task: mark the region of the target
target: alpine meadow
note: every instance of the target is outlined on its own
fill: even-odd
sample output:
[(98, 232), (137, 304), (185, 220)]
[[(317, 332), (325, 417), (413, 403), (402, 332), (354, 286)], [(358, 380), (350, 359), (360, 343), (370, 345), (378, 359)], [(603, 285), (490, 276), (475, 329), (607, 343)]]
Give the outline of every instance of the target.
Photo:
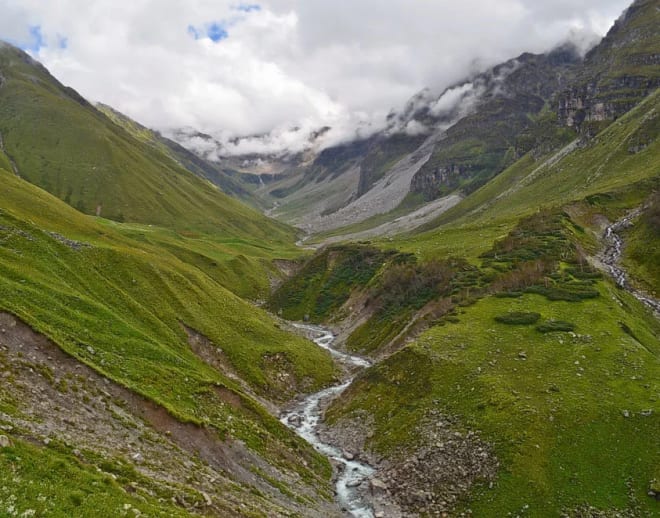
[[(393, 1), (369, 18), (381, 5), (361, 0), (354, 6), (283, 0), (251, 5), (162, 2), (162, 20), (139, 34), (130, 28), (154, 6), (142, 1), (114, 9), (99, 0), (84, 7), (68, 0), (59, 8), (0, 1), (7, 21), (0, 26), (0, 116), (0, 516), (15, 517), (509, 517), (630, 518), (660, 516), (660, 1), (634, 0), (615, 21), (598, 2), (578, 2), (565, 17), (589, 16), (610, 27), (588, 38), (548, 36), (562, 24), (563, 1), (513, 2), (540, 25), (510, 32), (512, 40), (494, 48), (446, 57), (463, 26), (444, 36), (420, 19), (426, 9), (459, 17), (458, 4)], [(14, 17), (29, 19), (29, 44), (13, 31)], [(420, 45), (414, 63), (405, 63), (403, 36)], [(392, 108), (381, 83), (384, 76), (404, 102)], [(83, 26), (100, 32), (83, 45), (75, 36)], [(117, 45), (100, 43), (111, 18)], [(512, 57), (513, 37), (534, 50)], [(165, 28), (170, 21), (181, 28), (181, 42)], [(136, 55), (118, 58), (124, 41)], [(476, 21), (483, 2), (470, 0)], [(168, 44), (187, 50), (169, 56)], [(419, 78), (437, 81), (419, 90)], [(515, 23), (503, 15), (492, 23)], [(414, 82), (403, 71), (418, 70)]]

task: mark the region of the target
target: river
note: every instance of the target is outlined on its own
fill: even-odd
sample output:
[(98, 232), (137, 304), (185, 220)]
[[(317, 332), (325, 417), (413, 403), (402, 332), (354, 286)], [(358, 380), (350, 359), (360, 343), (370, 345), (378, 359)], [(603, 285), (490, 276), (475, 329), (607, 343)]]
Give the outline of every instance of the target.
[[(290, 409), (282, 414), (281, 421), (295, 431), (318, 451), (328, 457), (343, 468), (338, 470), (336, 482), (336, 494), (339, 505), (349, 515), (356, 518), (373, 518), (374, 514), (370, 505), (363, 499), (359, 486), (373, 475), (374, 471), (373, 467), (354, 458), (349, 454), (345, 455), (340, 448), (322, 441), (318, 435), (318, 428), (322, 419), (322, 410), (348, 387), (354, 378), (354, 374), (341, 383), (310, 395)], [(321, 327), (304, 324), (293, 324), (297, 328), (305, 330), (314, 336), (313, 341), (320, 347), (329, 351), (333, 357), (350, 371), (355, 372), (356, 368), (362, 369), (372, 365), (368, 360), (335, 350), (332, 346), (334, 339), (333, 333)]]

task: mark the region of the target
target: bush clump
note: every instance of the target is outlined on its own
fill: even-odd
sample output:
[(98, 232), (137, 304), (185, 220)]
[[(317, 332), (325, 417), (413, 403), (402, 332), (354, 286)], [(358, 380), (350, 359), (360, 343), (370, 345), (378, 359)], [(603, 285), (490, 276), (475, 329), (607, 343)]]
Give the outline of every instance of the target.
[(509, 325), (530, 325), (535, 323), (539, 320), (541, 315), (539, 313), (531, 312), (511, 312), (504, 315), (501, 315), (494, 317), (497, 322)]
[(557, 301), (578, 302), (582, 300), (596, 298), (600, 295), (598, 291), (594, 289), (577, 289), (577, 286), (572, 289), (568, 289), (556, 287), (532, 286), (524, 290), (528, 293), (533, 293), (545, 296), (548, 300)]
[(557, 332), (569, 332), (575, 330), (575, 324), (569, 322), (557, 320), (550, 320), (536, 327), (537, 330), (542, 333)]
[(522, 291), (506, 291), (502, 292), (497, 292), (493, 295), (498, 298), (518, 298), (522, 297), (523, 293)]

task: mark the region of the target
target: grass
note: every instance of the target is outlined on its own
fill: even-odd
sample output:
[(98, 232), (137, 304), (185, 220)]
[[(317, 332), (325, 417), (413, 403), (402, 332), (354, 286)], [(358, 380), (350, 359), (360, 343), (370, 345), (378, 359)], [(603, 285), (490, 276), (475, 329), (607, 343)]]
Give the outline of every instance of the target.
[(643, 288), (656, 295), (660, 294), (660, 195), (656, 194), (650, 198), (650, 206), (642, 214), (635, 225), (623, 234), (626, 244), (623, 260), (625, 266), (637, 283)]
[[(331, 420), (356, 411), (366, 411), (375, 418), (375, 432), (369, 446), (384, 454), (406, 444), (415, 444), (415, 424), (429, 409), (436, 408), (462, 417), (462, 426), (479, 428), (493, 446), (504, 467), (493, 489), (478, 490), (464, 505), (477, 516), (505, 516), (529, 505), (529, 516), (554, 516), (587, 502), (601, 509), (627, 508), (630, 504), (627, 480), (632, 484), (632, 491), (643, 514), (650, 515), (658, 511), (657, 504), (645, 495), (651, 480), (660, 476), (660, 456), (652, 441), (660, 422), (657, 411), (645, 418), (640, 412), (657, 407), (660, 346), (657, 341), (658, 325), (633, 299), (607, 283), (599, 282), (601, 297), (580, 303), (552, 302), (535, 294), (514, 299), (486, 298), (461, 311), (459, 323), (430, 329), (409, 346), (364, 374), (329, 411)], [(576, 336), (538, 333), (533, 326), (511, 326), (492, 323), (495, 317), (511, 312), (540, 313), (545, 320), (572, 320), (575, 324)], [(619, 319), (635, 330), (636, 340), (620, 328)], [(630, 411), (631, 419), (622, 417), (623, 409)], [(527, 359), (521, 359), (519, 351), (524, 350)]]
[(209, 182), (198, 177), (181, 166), (160, 148), (140, 140), (89, 104), (73, 91), (62, 86), (42, 67), (36, 64), (22, 51), (4, 45), (0, 50), (0, 62), (6, 81), (0, 92), (0, 128), (6, 152), (15, 162), (21, 176), (86, 214), (98, 214), (113, 220), (152, 224), (185, 231), (199, 231), (260, 240), (269, 243), (291, 242), (294, 237), (293, 229), (269, 219), (223, 193)]
[[(56, 342), (62, 349), (116, 382), (160, 404), (181, 421), (212, 427), (220, 435), (238, 438), (270, 462), (298, 472), (309, 483), (323, 487), (329, 476), (328, 462), (251, 399), (231, 378), (206, 364), (190, 350), (182, 323), (204, 334), (221, 349), (233, 368), (257, 393), (275, 400), (289, 398), (301, 390), (313, 390), (334, 381), (335, 371), (329, 355), (311, 343), (282, 330), (270, 316), (227, 290), (222, 284), (193, 263), (185, 262), (185, 254), (170, 253), (161, 242), (175, 239), (171, 233), (151, 227), (148, 231), (161, 234), (160, 238), (135, 240), (136, 225), (124, 225), (84, 216), (52, 196), (5, 171), (0, 171), (3, 187), (0, 226), (0, 309), (14, 314)], [(240, 396), (243, 404), (240, 410), (224, 404), (216, 394), (216, 387), (224, 387)], [(241, 241), (224, 243), (225, 249), (254, 246)], [(287, 387), (277, 381), (279, 372), (287, 373), (292, 381)], [(219, 254), (212, 240), (196, 245)], [(285, 362), (273, 371), (271, 357), (282, 357)], [(62, 241), (63, 236), (82, 244), (75, 248)], [(0, 402), (6, 408), (11, 408), (12, 401)], [(296, 459), (306, 458), (307, 467)], [(188, 240), (180, 240), (181, 249)]]
[(145, 515), (161, 517), (183, 517), (193, 515), (167, 500), (160, 500), (149, 494), (134, 495), (128, 492), (107, 473), (100, 472), (50, 448), (41, 448), (17, 439), (11, 447), (0, 449), (0, 469), (3, 474), (3, 482), (0, 488), (0, 515), (10, 517), (48, 516), (55, 518), (67, 518), (73, 516), (99, 516), (102, 508), (102, 514), (116, 516), (136, 516), (134, 509)]

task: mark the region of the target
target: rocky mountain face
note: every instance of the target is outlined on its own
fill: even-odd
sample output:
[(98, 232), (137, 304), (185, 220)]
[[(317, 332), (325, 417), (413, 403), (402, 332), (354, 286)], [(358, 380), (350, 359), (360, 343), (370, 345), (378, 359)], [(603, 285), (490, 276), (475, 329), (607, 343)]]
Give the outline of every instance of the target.
[(371, 136), (322, 150), (283, 157), (232, 157), (220, 159), (220, 163), (264, 204), (271, 206), (273, 216), (315, 232), (345, 226), (378, 216), (378, 221), (393, 219), (437, 198), (455, 193), (470, 194), (527, 153), (540, 156), (581, 136), (593, 135), (637, 104), (660, 84), (660, 51), (656, 30), (660, 23), (660, 10), (655, 0), (637, 0), (625, 11), (603, 40), (583, 58), (572, 44), (565, 44), (545, 54), (523, 54), (453, 86), (438, 95), (426, 89), (413, 96), (402, 110), (390, 113), (385, 129)]
[(593, 133), (609, 122), (619, 117), (628, 111), (660, 84), (660, 50), (657, 34), (660, 23), (660, 8), (657, 1), (649, 0), (638, 0), (631, 5), (615, 23), (601, 43), (588, 53), (575, 81), (571, 86), (561, 93), (557, 102), (558, 117), (561, 123), (585, 133)]
[(575, 66), (581, 61), (577, 52), (572, 46), (565, 46), (543, 55), (524, 54), (476, 77), (470, 84), (480, 93), (474, 112), (460, 119), (446, 131), (446, 137), (439, 141), (430, 159), (415, 176), (411, 183), (411, 192), (422, 194), (425, 199), (432, 199), (460, 188), (466, 192), (473, 191), (539, 143), (540, 140), (519, 138), (526, 134), (549, 113), (543, 113), (551, 97), (569, 83), (574, 74)]

